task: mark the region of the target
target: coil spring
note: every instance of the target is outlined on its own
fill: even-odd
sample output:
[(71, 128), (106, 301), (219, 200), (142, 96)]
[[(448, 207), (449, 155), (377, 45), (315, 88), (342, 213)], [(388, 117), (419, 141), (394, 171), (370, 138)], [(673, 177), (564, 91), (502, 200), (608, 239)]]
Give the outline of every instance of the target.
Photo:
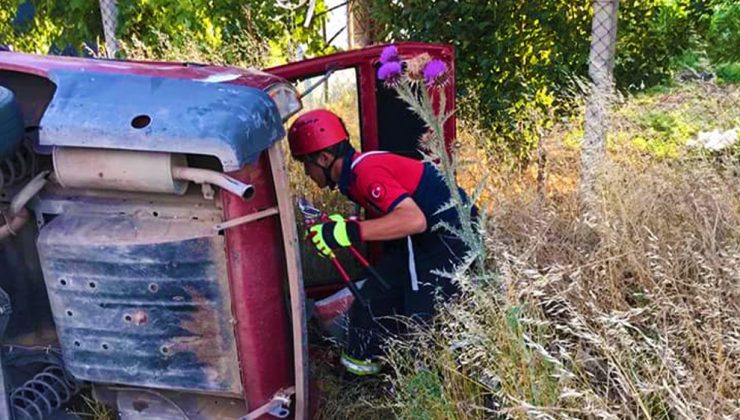
[(80, 390), (80, 383), (70, 376), (61, 365), (51, 365), (18, 388), (13, 391), (10, 398), (16, 420), (42, 420), (46, 418), (68, 401)]
[(36, 154), (28, 142), (24, 142), (22, 146), (16, 151), (14, 155), (0, 161), (0, 190), (6, 187), (15, 185), (29, 178), (34, 175), (37, 169), (37, 163)]

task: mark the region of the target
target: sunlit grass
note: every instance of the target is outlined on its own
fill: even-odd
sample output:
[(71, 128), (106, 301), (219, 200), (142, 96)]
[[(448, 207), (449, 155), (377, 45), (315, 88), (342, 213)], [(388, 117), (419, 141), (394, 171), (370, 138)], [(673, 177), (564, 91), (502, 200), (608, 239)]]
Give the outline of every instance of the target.
[[(469, 188), (486, 175), (490, 182), (481, 204), (489, 209), (491, 218), (486, 237), (489, 276), (496, 279), (468, 289), (463, 299), (442, 309), (436, 328), (417, 331), (411, 338), (391, 343), (387, 353), (389, 391), (364, 400), (366, 418), (386, 418), (389, 407), (396, 418), (423, 419), (554, 418), (733, 418), (740, 414), (740, 287), (740, 163), (730, 152), (706, 154), (686, 151), (684, 143), (699, 130), (726, 129), (739, 124), (738, 89), (697, 83), (650, 96), (630, 97), (616, 107), (610, 133), (614, 141), (609, 148), (611, 160), (601, 178), (597, 222), (581, 218), (578, 190), (580, 152), (569, 137), (579, 126), (578, 119), (562, 123), (546, 134), (547, 166), (544, 192), (538, 188), (536, 167), (523, 171), (500, 164), (501, 159), (484, 154), (476, 145), (485, 144), (484, 132), (460, 130), (461, 155), (472, 162), (458, 173), (459, 180)], [(629, 133), (639, 134), (658, 149), (646, 150), (631, 141)], [(350, 418), (337, 408), (350, 401), (339, 398), (332, 405), (334, 418)], [(676, 145), (676, 154), (655, 152), (666, 142)]]

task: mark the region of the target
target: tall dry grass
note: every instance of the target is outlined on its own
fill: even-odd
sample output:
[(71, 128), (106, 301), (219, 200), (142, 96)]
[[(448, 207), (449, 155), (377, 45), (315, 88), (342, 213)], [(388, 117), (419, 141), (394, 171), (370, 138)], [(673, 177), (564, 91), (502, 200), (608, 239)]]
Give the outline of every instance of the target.
[[(393, 342), (388, 355), (393, 389), (378, 405), (393, 408), (399, 418), (427, 419), (512, 418), (737, 418), (740, 414), (740, 183), (736, 172), (705, 161), (669, 162), (637, 166), (627, 163), (611, 164), (601, 178), (598, 223), (581, 220), (576, 189), (565, 188), (540, 195), (526, 173), (518, 188), (498, 189), (487, 237), (491, 266), (498, 280), (472, 286), (461, 301), (445, 308), (436, 329), (419, 331), (413, 340)], [(575, 157), (566, 151), (557, 156), (566, 161)], [(576, 165), (562, 164), (559, 176)]]
[[(496, 159), (483, 160), (459, 173), (463, 185), (489, 177), (489, 187), (482, 200), (491, 214), (486, 236), (488, 255), (486, 279), (459, 278), (467, 288), (462, 300), (445, 306), (434, 329), (416, 329), (412, 336), (390, 343), (387, 356), (389, 386), (354, 384), (328, 396), (325, 406), (333, 418), (380, 418), (435, 419), (542, 418), (687, 418), (740, 418), (740, 161), (714, 157), (665, 160), (643, 156), (633, 159), (613, 159), (601, 175), (597, 214), (582, 218), (578, 194), (578, 149), (564, 146), (562, 133), (556, 131), (547, 143), (548, 164), (546, 189), (538, 185), (535, 172), (489, 165)], [(473, 144), (478, 133), (462, 132), (460, 139)]]

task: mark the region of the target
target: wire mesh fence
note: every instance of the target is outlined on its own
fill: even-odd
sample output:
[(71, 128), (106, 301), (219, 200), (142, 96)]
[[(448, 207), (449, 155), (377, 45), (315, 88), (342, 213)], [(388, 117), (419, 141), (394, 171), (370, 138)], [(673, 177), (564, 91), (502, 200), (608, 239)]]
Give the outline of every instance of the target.
[(105, 53), (108, 58), (114, 58), (118, 49), (118, 45), (116, 37), (116, 33), (118, 18), (118, 11), (117, 0), (99, 0), (102, 21), (105, 41)]
[(614, 87), (613, 73), (617, 34), (618, 0), (594, 0), (591, 43), (589, 58), (589, 75), (591, 82), (587, 101), (581, 163), (582, 190), (584, 201), (587, 206), (593, 196), (595, 179), (601, 161), (605, 154), (606, 138), (608, 130), (610, 104)]

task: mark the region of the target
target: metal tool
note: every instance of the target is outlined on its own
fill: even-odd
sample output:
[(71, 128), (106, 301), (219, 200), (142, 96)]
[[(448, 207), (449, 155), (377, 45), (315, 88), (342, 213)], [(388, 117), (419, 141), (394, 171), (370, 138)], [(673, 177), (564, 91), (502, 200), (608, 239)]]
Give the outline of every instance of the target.
[[(325, 213), (313, 206), (305, 197), (301, 197), (298, 201), (299, 208), (304, 217), (304, 223), (307, 228), (316, 224), (330, 221), (328, 214)], [(348, 248), (353, 257), (386, 289), (390, 289), (389, 284), (383, 278), (369, 263), (359, 251), (355, 247), (350, 245)], [(367, 307), (367, 304), (354, 283), (350, 279), (349, 275), (336, 256), (332, 255), (331, 261), (337, 271), (348, 286), (353, 295)]]
[[(367, 300), (363, 297), (356, 285), (352, 282), (350, 276), (339, 261), (333, 251), (332, 251), (330, 259), (333, 265), (357, 301), (367, 308), (369, 307)], [(304, 224), (306, 228), (308, 228), (318, 223), (323, 223), (323, 213), (311, 205), (306, 199), (302, 197), (298, 201), (299, 208), (304, 217)]]
[[(371, 266), (367, 260), (354, 246), (350, 245), (348, 248), (353, 257), (386, 289), (390, 289), (390, 286), (378, 272)], [(329, 221), (329, 218), (327, 214), (314, 207), (308, 200), (303, 197), (299, 200), (299, 206), (305, 217), (309, 217), (313, 220), (317, 220), (323, 222)], [(311, 224), (317, 223), (316, 221)]]

